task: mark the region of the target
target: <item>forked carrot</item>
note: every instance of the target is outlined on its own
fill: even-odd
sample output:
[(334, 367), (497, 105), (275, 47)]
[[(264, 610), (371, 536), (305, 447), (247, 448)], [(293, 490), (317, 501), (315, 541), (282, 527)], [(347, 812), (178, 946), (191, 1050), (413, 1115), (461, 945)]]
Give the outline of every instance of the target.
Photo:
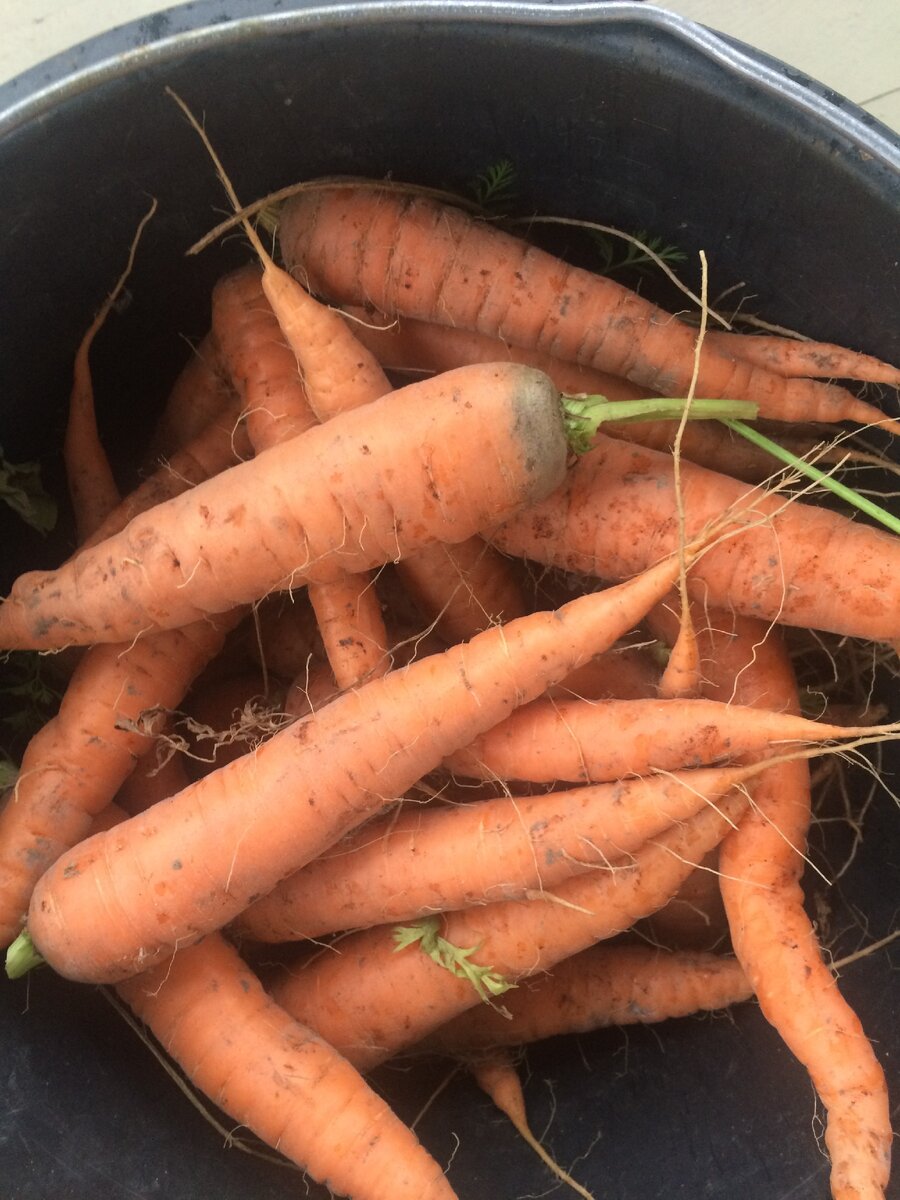
[(835, 379), (851, 379), (896, 387), (900, 386), (900, 372), (897, 368), (870, 356), (852, 351), (841, 346), (774, 335), (744, 334), (715, 330), (707, 335), (713, 347), (784, 376)]

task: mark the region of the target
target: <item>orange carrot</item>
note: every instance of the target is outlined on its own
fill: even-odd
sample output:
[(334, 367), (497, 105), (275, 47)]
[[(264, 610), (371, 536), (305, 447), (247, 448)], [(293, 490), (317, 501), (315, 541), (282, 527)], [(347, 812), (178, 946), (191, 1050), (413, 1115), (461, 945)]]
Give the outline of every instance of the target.
[(174, 381), (148, 446), (145, 462), (151, 464), (166, 458), (195, 439), (207, 425), (220, 415), (225, 404), (235, 398), (222, 368), (217, 344), (210, 331), (191, 351), (187, 360)]
[(57, 571), (22, 575), (0, 608), (0, 647), (45, 649), (76, 643), (130, 640), (153, 628), (172, 628), (308, 581), (329, 580), (342, 571), (361, 571), (410, 554), (429, 541), (459, 541), (553, 489), (564, 475), (567, 447), (558, 395), (547, 378), (523, 366), (468, 367), (400, 390), (272, 448), (134, 519), (121, 533), (80, 554)]
[(226, 630), (238, 620), (237, 614), (138, 641), (130, 647), (115, 645), (93, 647), (82, 657), (66, 690), (58, 714), (33, 737), (25, 751), (17, 783), (0, 817), (0, 942), (7, 946), (21, 930), (33, 887), (45, 870), (60, 856), (87, 836), (94, 816), (109, 803), (138, 760), (154, 746), (152, 725), (144, 717), (178, 705), (191, 680), (222, 645)]
[[(734, 833), (724, 840), (720, 854), (720, 885), (736, 953), (754, 989), (763, 1012), (807, 1070), (827, 1112), (825, 1140), (832, 1162), (831, 1189), (836, 1200), (882, 1197), (888, 1182), (893, 1137), (886, 1078), (855, 1012), (842, 997), (833, 974), (823, 958), (815, 930), (805, 910), (801, 881), (806, 834), (811, 809), (808, 765), (802, 762), (783, 763), (761, 776), (754, 790), (754, 803)], [(733, 690), (736, 697), (797, 712), (799, 705), (791, 663), (780, 639), (760, 622), (742, 621), (729, 625), (722, 614), (711, 614), (709, 638), (718, 656), (709, 666), (707, 692)]]
[(412, 920), (434, 913), (495, 901), (525, 898), (581, 873), (617, 863), (676, 822), (688, 819), (706, 804), (715, 802), (746, 777), (740, 769), (709, 769), (642, 778), (534, 796), (505, 796), (462, 804), (459, 794), (441, 795), (446, 806), (423, 809), (414, 802), (363, 827), (249, 907), (232, 926), (240, 935), (269, 942), (316, 938), (337, 931)]
[(75, 518), (79, 543), (93, 533), (120, 501), (120, 493), (101, 442), (97, 425), (89, 355), (95, 338), (120, 295), (131, 270), (139, 241), (144, 228), (155, 212), (157, 205), (154, 199), (148, 211), (138, 224), (131, 246), (126, 267), (103, 303), (80, 343), (75, 357), (68, 418), (63, 449), (67, 480)]
[(416, 943), (427, 927), (411, 927), (409, 940), (399, 944), (392, 927), (381, 927), (348, 936), (304, 966), (288, 972), (273, 985), (273, 996), (288, 1012), (314, 1029), (363, 1070), (418, 1042), (435, 1028), (481, 1001), (471, 976), (489, 971), (487, 982), (480, 984), (483, 995), (499, 994), (525, 977), (549, 970), (558, 962), (625, 929), (666, 902), (698, 859), (716, 844), (747, 804), (743, 796), (732, 796), (662, 833), (617, 869), (588, 871), (529, 901), (499, 902), (433, 918), (442, 938), (465, 953), (469, 973), (454, 973), (439, 964)]
[(715, 330), (706, 334), (711, 346), (784, 376), (857, 380), (900, 387), (900, 370), (875, 358), (836, 345), (773, 335), (751, 335)]
[(852, 734), (851, 728), (724, 702), (701, 700), (539, 700), (525, 706), (445, 759), (445, 766), (456, 775), (478, 779), (525, 779), (538, 784), (563, 780), (575, 783), (604, 782), (635, 774), (677, 769), (764, 754), (774, 741), (820, 742)]
[[(868, 526), (823, 508), (782, 500), (684, 461), (680, 472), (689, 534), (734, 505), (743, 512), (750, 528), (714, 549), (692, 570), (688, 589), (702, 602), (749, 616), (875, 640), (895, 639), (900, 631), (900, 539), (883, 530)], [(504, 551), (574, 571), (611, 579), (628, 577), (677, 545), (677, 522), (672, 457), (599, 436), (595, 447), (571, 469), (562, 488), (505, 524), (492, 538)]]
[[(363, 182), (358, 187), (300, 192), (283, 205), (278, 226), (282, 254), (290, 270), (307, 281), (313, 289), (342, 304), (369, 304), (392, 317), (399, 314), (474, 330), (624, 377), (660, 395), (685, 396), (692, 376), (696, 335), (693, 329), (612, 280), (566, 264), (539, 249), (461, 211), (418, 195), (406, 195)], [(787, 379), (705, 346), (695, 395), (751, 400), (760, 406), (760, 416), (786, 421), (884, 420), (884, 414), (843, 389), (808, 380)]]
[(212, 935), (195, 945), (181, 949), (155, 968), (118, 986), (119, 995), (147, 1025), (190, 1080), (239, 1125), (246, 1126), (334, 1193), (362, 1200), (453, 1200), (455, 1194), (440, 1168), (409, 1130), (351, 1066), (317, 1036), (280, 1010), (233, 948), (220, 936)]
[(465, 1012), (429, 1036), (420, 1049), (462, 1056), (501, 1046), (521, 1045), (566, 1033), (584, 1033), (607, 1026), (655, 1023), (700, 1012), (722, 1009), (751, 998), (753, 990), (736, 958), (705, 953), (669, 952), (638, 944), (609, 945), (601, 943), (557, 964), (549, 974), (534, 976), (503, 996), (503, 1005), (509, 1016), (486, 1004)]
[[(240, 758), (112, 833), (91, 838), (44, 875), (31, 901), (28, 929), (38, 949), (57, 971), (73, 979), (119, 980), (232, 920), (239, 912), (437, 766), (443, 758), (619, 638), (671, 587), (679, 566), (674, 559), (617, 588), (580, 597), (558, 611), (539, 613), (482, 633), (468, 643), (418, 661), (342, 695), (316, 713), (278, 732), (249, 757)], [(104, 937), (98, 943), (94, 907), (98, 893), (107, 897)], [(214, 812), (218, 838), (209, 838), (210, 813)]]

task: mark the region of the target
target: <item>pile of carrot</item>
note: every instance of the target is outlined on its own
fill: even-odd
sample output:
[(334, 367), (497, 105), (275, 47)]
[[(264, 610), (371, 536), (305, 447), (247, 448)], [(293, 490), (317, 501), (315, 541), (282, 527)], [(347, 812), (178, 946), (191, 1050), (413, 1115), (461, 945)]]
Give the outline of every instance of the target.
[(523, 1131), (528, 1130), (512, 1048), (555, 1034), (671, 1018), (754, 1001), (806, 1069), (823, 1107), (834, 1200), (884, 1197), (893, 1135), (884, 1069), (838, 984), (804, 906), (802, 879), (811, 813), (811, 761), (829, 750), (896, 736), (899, 727), (833, 714), (802, 716), (789, 631), (809, 630), (889, 648), (900, 643), (900, 538), (870, 524), (766, 486), (767, 464), (715, 422), (617, 422), (572, 437), (571, 391), (618, 401), (691, 396), (749, 402), (791, 442), (799, 424), (852, 422), (900, 430), (897, 419), (815, 372), (900, 386), (900, 370), (834, 346), (796, 348), (788, 339), (703, 335), (616, 282), (568, 265), (500, 228), (417, 192), (357, 180), (298, 191), (278, 212), (280, 265), (244, 220), (253, 259), (215, 287), (209, 333), (172, 391), (140, 486), (121, 497), (94, 419), (83, 351), (66, 446), (79, 545), (56, 570), (21, 574), (0, 606), (0, 650), (79, 651), (58, 712), (31, 740), (0, 816), (0, 922), (12, 976), (42, 962), (74, 982), (110, 985), (208, 1100), (339, 1196), (431, 1200), (456, 1195), (451, 1177), (364, 1077), (398, 1055), (429, 1054), (464, 1063)]

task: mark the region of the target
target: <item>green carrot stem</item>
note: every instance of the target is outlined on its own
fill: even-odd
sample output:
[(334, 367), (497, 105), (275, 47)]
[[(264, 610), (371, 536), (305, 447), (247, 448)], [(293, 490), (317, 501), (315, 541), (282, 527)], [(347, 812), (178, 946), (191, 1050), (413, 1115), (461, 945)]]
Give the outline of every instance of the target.
[(578, 454), (587, 451), (601, 424), (608, 421), (619, 423), (631, 423), (640, 421), (681, 419), (687, 407), (689, 419), (719, 419), (732, 418), (755, 419), (759, 408), (751, 402), (725, 399), (695, 399), (690, 402), (683, 398), (660, 397), (637, 400), (611, 401), (601, 395), (572, 396), (563, 395), (563, 403), (567, 432), (571, 446)]
[(36, 967), (42, 965), (45, 961), (35, 947), (29, 933), (26, 928), (8, 948), (6, 958), (6, 974), (11, 979), (20, 978)]
[(847, 486), (768, 438), (756, 429), (745, 425), (740, 419), (720, 418), (726, 426), (798, 472), (816, 481), (842, 499), (874, 519), (895, 534), (900, 534), (900, 519), (867, 497)]

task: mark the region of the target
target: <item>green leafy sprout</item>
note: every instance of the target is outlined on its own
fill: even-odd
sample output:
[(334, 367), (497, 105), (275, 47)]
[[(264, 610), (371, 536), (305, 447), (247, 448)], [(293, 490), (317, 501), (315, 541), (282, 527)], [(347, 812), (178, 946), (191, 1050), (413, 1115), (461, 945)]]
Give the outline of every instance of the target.
[(409, 926), (396, 926), (393, 932), (396, 953), (418, 943), (423, 952), (441, 967), (458, 978), (467, 979), (483, 1002), (488, 1003), (494, 998), (516, 986), (491, 968), (472, 963), (469, 958), (481, 947), (460, 948), (440, 935), (441, 918), (435, 916), (422, 919)]
[(475, 177), (469, 184), (469, 189), (477, 204), (486, 211), (496, 213), (504, 212), (509, 203), (516, 199), (516, 172), (511, 160), (504, 158)]
[(661, 237), (652, 235), (647, 230), (638, 230), (633, 236), (635, 241), (625, 240), (625, 251), (620, 250), (621, 240), (599, 230), (589, 229), (589, 233), (600, 259), (599, 269), (602, 274), (609, 276), (632, 270), (644, 271), (655, 264), (650, 252), (668, 264), (679, 264), (686, 261), (688, 255), (676, 245), (668, 243)]

